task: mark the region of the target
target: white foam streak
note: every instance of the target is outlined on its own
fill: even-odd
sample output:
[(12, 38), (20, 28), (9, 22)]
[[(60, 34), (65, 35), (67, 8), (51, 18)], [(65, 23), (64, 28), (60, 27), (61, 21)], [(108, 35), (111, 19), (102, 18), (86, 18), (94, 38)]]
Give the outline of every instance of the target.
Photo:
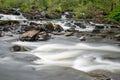
[(65, 51), (67, 52), (57, 53), (53, 54), (53, 53), (44, 54), (40, 53), (42, 54), (38, 53), (34, 53), (34, 55), (39, 56), (41, 58), (42, 57), (43, 58), (44, 56), (45, 59), (52, 60), (63, 60), (73, 58), (81, 55), (79, 54), (82, 52), (78, 51)]
[(103, 51), (107, 51), (120, 52), (120, 49), (116, 47), (110, 46), (91, 46), (87, 44), (83, 43), (79, 43), (75, 45), (70, 45), (56, 44), (47, 44), (39, 46), (37, 49), (33, 50), (33, 52), (36, 51), (34, 52), (41, 51), (46, 51), (59, 50), (57, 49), (62, 50), (80, 50), (78, 49), (85, 50), (96, 50)]
[(19, 20), (17, 21), (24, 20), (28, 20), (26, 18), (21, 15), (10, 15), (0, 14), (1, 17), (0, 20)]
[[(40, 58), (41, 59), (33, 62), (37, 64), (51, 65), (64, 66), (71, 67), (75, 69), (87, 72), (90, 71), (98, 69), (107, 70), (114, 72), (114, 71), (119, 70), (120, 70), (120, 64), (118, 61), (118, 63), (111, 60), (105, 60), (101, 57), (107, 54), (107, 56), (111, 55), (115, 53), (118, 55), (119, 55), (120, 49), (117, 47), (105, 44), (106, 45), (93, 45), (95, 46), (85, 43), (78, 43), (73, 45), (61, 44), (48, 44), (50, 43), (44, 44), (39, 43), (25, 42), (16, 42), (18, 43), (14, 43), (12, 44), (17, 44), (27, 46), (35, 46), (36, 48), (31, 51), (30, 54), (34, 55)], [(103, 52), (105, 53), (102, 53)]]
[[(46, 60), (45, 58), (44, 60), (37, 60), (37, 61), (34, 61), (34, 63), (36, 63), (36, 64), (55, 65), (55, 66), (66, 66), (69, 67), (72, 66), (73, 61), (70, 61), (70, 60), (63, 60), (63, 61)], [(43, 59), (43, 58), (42, 58)]]
[(120, 66), (108, 65), (102, 64), (104, 65), (93, 65), (81, 67), (79, 66), (73, 66), (74, 69), (75, 67), (75, 69), (83, 71), (88, 72), (96, 70), (107, 70), (113, 72), (120, 71)]

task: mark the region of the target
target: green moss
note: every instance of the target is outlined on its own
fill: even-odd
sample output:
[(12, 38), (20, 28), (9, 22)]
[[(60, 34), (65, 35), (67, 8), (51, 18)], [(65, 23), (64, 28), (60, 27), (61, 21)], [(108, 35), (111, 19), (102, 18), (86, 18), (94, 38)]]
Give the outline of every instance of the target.
[(2, 24), (6, 22), (2, 20), (1, 21), (0, 19), (0, 24)]

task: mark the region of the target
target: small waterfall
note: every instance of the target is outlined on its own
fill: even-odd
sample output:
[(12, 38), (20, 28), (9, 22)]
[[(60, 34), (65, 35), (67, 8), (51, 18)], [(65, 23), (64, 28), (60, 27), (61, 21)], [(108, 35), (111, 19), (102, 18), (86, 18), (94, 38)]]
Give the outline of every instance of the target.
[(9, 20), (16, 21), (20, 21), (27, 20), (22, 14), (20, 15), (10, 15), (4, 14), (0, 14), (1, 17), (0, 20)]
[(0, 14), (0, 20), (7, 20), (16, 21), (20, 21), (27, 20), (22, 14), (19, 10), (19, 8), (13, 8), (13, 10), (14, 10), (21, 15), (13, 15), (9, 14), (11, 15), (5, 14)]
[(61, 15), (61, 20), (66, 20), (66, 18), (67, 20), (66, 15)]
[(18, 21), (19, 23), (19, 27), (14, 31), (17, 32), (21, 32), (22, 25), (29, 25), (29, 23), (28, 19), (25, 18), (19, 10), (21, 9), (18, 8), (13, 8), (13, 10), (17, 11), (15, 12), (19, 14), (20, 15), (15, 15), (9, 14), (11, 15), (5, 14), (0, 14), (0, 20), (7, 21)]

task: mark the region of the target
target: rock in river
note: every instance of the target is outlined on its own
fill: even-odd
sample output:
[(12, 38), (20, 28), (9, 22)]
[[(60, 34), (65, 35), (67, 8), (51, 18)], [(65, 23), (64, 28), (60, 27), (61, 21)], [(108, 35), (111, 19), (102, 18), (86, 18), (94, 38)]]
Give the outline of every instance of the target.
[(85, 41), (86, 39), (86, 37), (84, 36), (82, 36), (78, 39), (81, 41)]
[(48, 33), (44, 32), (39, 32), (36, 37), (36, 40), (40, 41), (44, 41), (49, 39), (50, 37)]
[(68, 36), (73, 36), (74, 33), (72, 32), (67, 32), (63, 35)]
[(31, 49), (27, 47), (18, 45), (15, 45), (11, 47), (10, 50), (14, 52), (23, 51), (30, 51)]
[(54, 31), (60, 32), (64, 30), (59, 24), (55, 24), (57, 25), (54, 25)]
[(20, 36), (20, 40), (23, 41), (35, 41), (35, 39), (36, 35), (40, 32), (36, 30), (30, 30), (32, 31), (28, 31), (24, 33), (21, 35)]

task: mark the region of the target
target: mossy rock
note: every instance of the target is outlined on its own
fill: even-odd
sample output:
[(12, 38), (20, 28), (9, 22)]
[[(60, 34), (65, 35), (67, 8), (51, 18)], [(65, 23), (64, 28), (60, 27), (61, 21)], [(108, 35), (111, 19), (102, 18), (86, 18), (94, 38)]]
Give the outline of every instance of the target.
[(46, 18), (51, 19), (57, 19), (61, 17), (61, 13), (59, 13), (54, 11), (52, 12), (48, 12), (46, 16)]
[(54, 25), (50, 22), (49, 22), (45, 24), (45, 29), (49, 32), (50, 32), (54, 31)]

